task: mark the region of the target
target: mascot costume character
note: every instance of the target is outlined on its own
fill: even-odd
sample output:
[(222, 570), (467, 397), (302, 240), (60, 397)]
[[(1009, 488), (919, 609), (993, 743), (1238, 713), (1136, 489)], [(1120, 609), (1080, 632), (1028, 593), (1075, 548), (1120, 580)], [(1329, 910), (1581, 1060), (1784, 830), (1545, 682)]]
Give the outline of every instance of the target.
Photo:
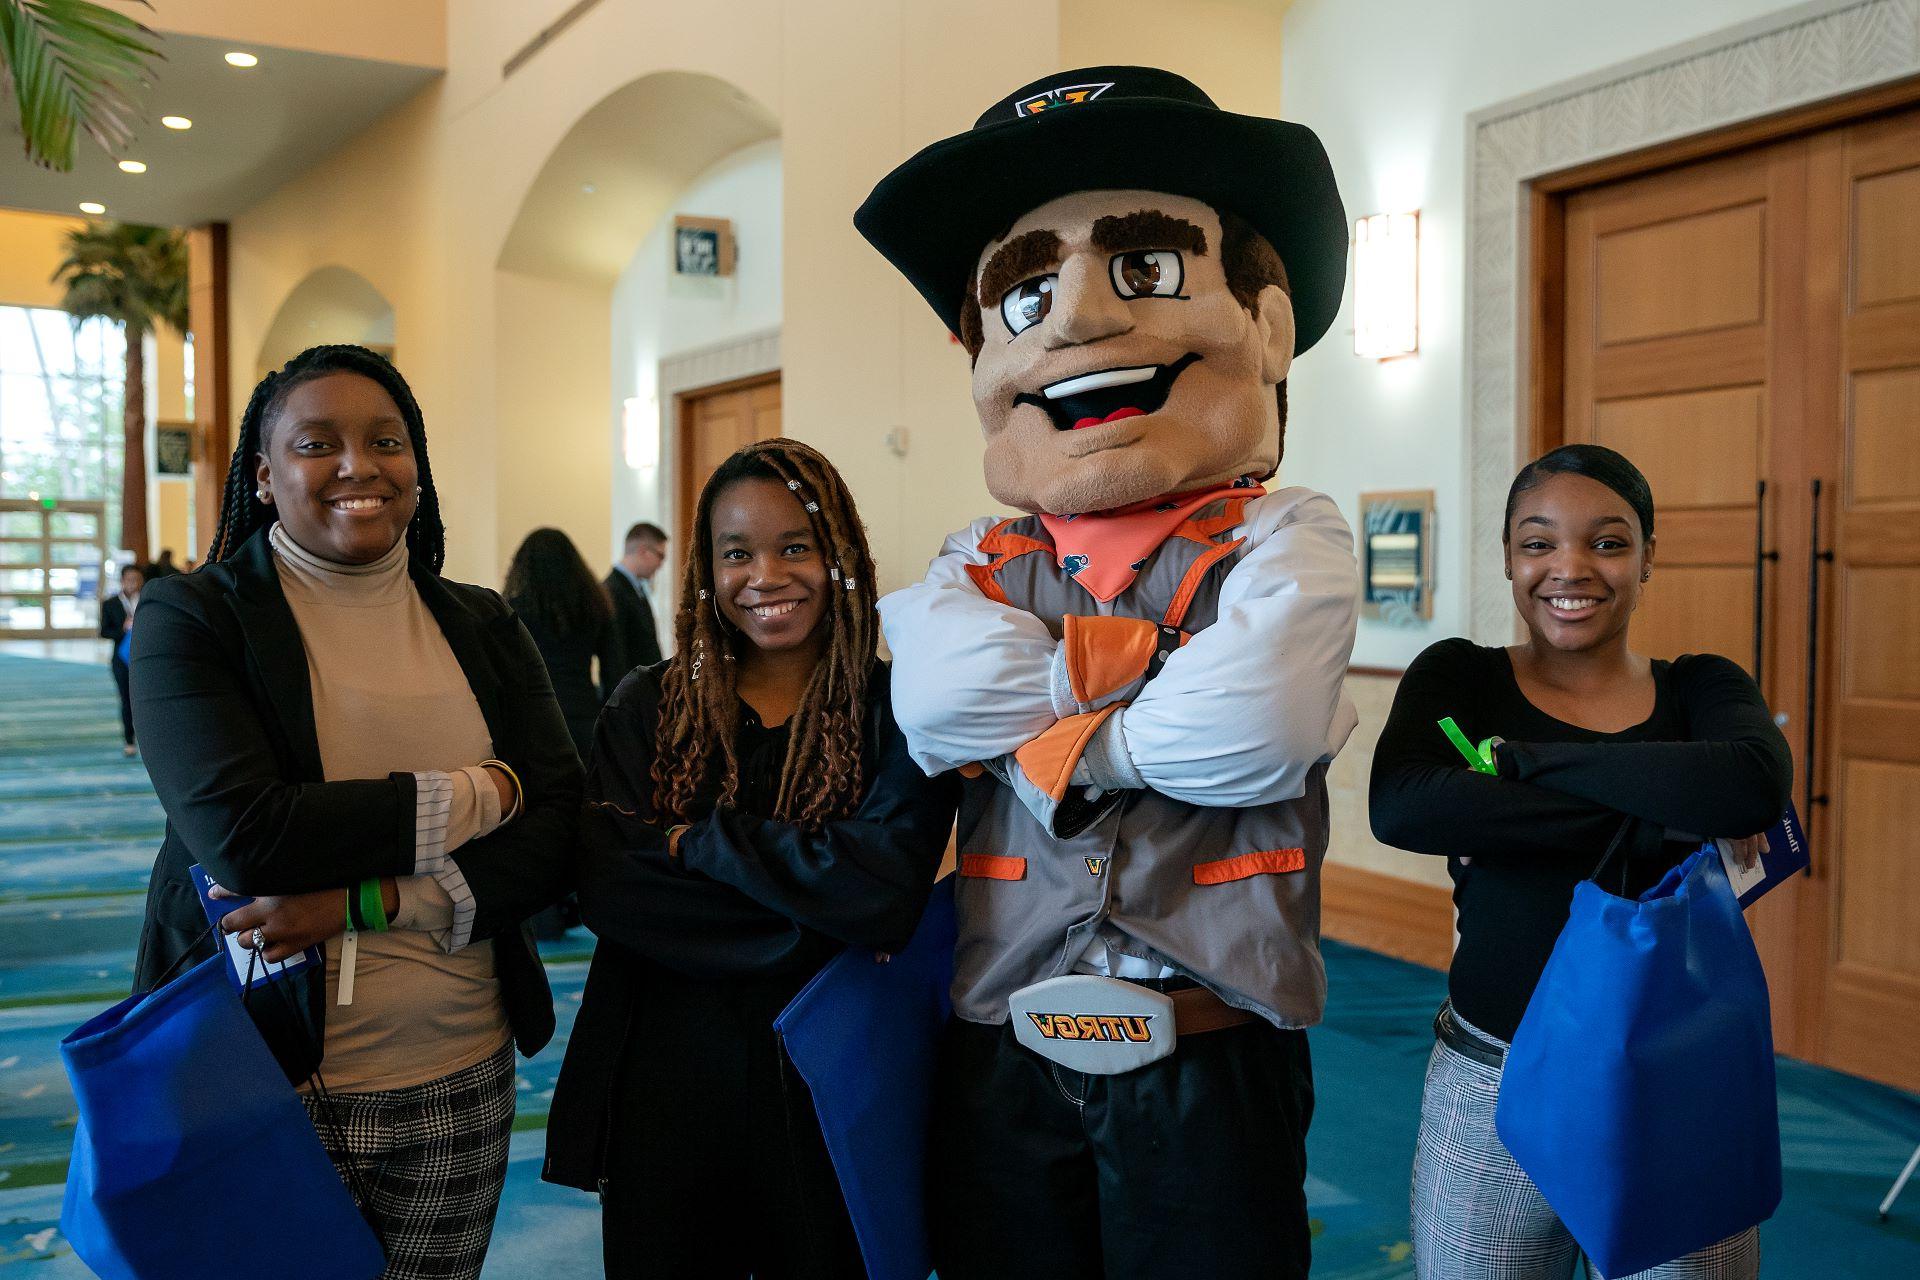
[(923, 581), (882, 601), (897, 717), (921, 766), (968, 776), (959, 822), (954, 1020), (942, 1045), (928, 1194), (935, 1257), (942, 1280), (1306, 1276), (1305, 1139), (1314, 1100), (1305, 1030), (1322, 1016), (1318, 873), (1329, 835), (1325, 770), (1356, 722), (1342, 686), (1354, 636), (1357, 580), (1350, 530), (1326, 495), (1262, 487), (1280, 464), (1289, 364), (1333, 322), (1344, 286), (1347, 226), (1329, 162), (1317, 136), (1298, 124), (1226, 113), (1180, 75), (1113, 65), (1067, 72), (1024, 87), (989, 109), (967, 133), (933, 144), (884, 177), (856, 215), (857, 229), (909, 279), (971, 354), (988, 490), (1023, 516), (980, 520), (949, 539)]

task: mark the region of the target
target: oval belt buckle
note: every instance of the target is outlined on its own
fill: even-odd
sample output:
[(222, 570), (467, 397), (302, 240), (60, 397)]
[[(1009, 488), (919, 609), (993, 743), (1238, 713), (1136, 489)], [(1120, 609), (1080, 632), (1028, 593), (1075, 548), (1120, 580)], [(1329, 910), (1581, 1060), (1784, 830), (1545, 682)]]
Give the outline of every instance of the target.
[(1042, 981), (1014, 992), (1008, 1001), (1016, 1038), (1023, 1046), (1069, 1069), (1094, 1074), (1111, 1075), (1131, 1071), (1173, 1053), (1176, 1041), (1174, 1003), (1168, 995), (1144, 986), (1102, 976), (1073, 974)]

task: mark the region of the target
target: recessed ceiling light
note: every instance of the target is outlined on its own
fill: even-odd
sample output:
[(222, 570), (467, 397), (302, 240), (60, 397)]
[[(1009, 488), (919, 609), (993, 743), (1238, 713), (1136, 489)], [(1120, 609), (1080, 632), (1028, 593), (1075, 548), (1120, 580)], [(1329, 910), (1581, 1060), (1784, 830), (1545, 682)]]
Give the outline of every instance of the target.
[(594, 183), (589, 182), (582, 185), (582, 193), (590, 195), (595, 194), (598, 190)]
[(250, 68), (256, 66), (258, 62), (258, 57), (252, 53), (241, 51), (230, 51), (225, 54), (225, 61), (230, 65), (240, 68)]
[(193, 124), (192, 119), (174, 114), (161, 117), (161, 123), (166, 127), (173, 130), (183, 131), (191, 128)]
[(138, 174), (146, 172), (148, 166), (142, 161), (128, 159), (119, 161), (118, 166), (121, 171), (131, 174)]
[(106, 206), (98, 202), (90, 201), (82, 201), (78, 207), (82, 212), (91, 215), (103, 215), (106, 211)]

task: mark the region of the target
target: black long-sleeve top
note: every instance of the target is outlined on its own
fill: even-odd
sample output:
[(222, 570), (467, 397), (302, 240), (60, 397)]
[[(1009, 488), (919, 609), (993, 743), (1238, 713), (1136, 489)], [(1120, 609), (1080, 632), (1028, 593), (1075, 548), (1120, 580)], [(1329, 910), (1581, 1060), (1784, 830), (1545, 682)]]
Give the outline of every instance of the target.
[[(1510, 1041), (1569, 913), (1574, 887), (1589, 876), (1629, 818), (1624, 892), (1641, 892), (1698, 846), (1700, 838), (1749, 835), (1765, 830), (1785, 812), (1791, 785), (1791, 755), (1755, 683), (1737, 664), (1712, 654), (1651, 663), (1657, 701), (1647, 721), (1617, 733), (1600, 733), (1560, 721), (1535, 708), (1519, 689), (1507, 651), (1452, 638), (1427, 648), (1404, 676), (1375, 752), (1370, 795), (1371, 822), (1377, 839), (1400, 848), (1449, 858), (1460, 937), (1449, 973), (1450, 998), (1463, 1019)], [(1499, 735), (1498, 775), (1475, 773), (1437, 725), (1449, 715), (1472, 742)], [(1622, 890), (1622, 882), (1609, 873), (1605, 888)]]
[(918, 924), (950, 832), (960, 793), (954, 776), (929, 779), (912, 761), (891, 710), (888, 667), (879, 663), (869, 679), (862, 753), (864, 787), (855, 812), (814, 830), (773, 819), (789, 726), (765, 727), (743, 703), (735, 736), (741, 782), (735, 804), (719, 805), (717, 777), (703, 787), (675, 859), (667, 854), (667, 825), (653, 809), (651, 773), (660, 700), (659, 667), (636, 670), (621, 683), (600, 718), (589, 771), (578, 889), (583, 920), (600, 939), (549, 1117), (546, 1180), (594, 1190), (601, 1175), (615, 1088), (634, 1088), (636, 1055), (686, 1056), (685, 1040), (739, 1035), (742, 1025), (764, 1028), (818, 970), (848, 944), (885, 951), (902, 949)]

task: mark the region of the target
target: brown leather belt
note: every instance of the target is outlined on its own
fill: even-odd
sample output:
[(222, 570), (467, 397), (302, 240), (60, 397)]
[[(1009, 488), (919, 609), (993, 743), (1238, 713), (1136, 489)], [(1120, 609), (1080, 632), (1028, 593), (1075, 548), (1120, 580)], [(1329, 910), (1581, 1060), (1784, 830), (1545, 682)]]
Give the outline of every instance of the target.
[(1167, 992), (1174, 1005), (1176, 1035), (1183, 1037), (1233, 1027), (1258, 1020), (1257, 1015), (1227, 1004), (1218, 996), (1204, 987), (1194, 986)]

